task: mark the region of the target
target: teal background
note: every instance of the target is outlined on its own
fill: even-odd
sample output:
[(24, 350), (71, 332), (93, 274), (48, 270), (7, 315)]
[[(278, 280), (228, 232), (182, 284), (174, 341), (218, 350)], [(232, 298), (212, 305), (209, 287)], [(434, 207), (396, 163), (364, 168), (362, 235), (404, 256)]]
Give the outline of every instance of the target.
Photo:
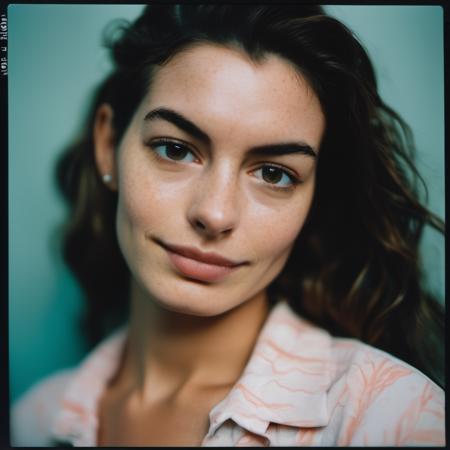
[[(65, 214), (65, 208), (55, 189), (53, 171), (56, 158), (64, 146), (72, 140), (78, 131), (94, 86), (108, 73), (110, 66), (105, 49), (101, 47), (101, 32), (109, 20), (116, 18), (134, 19), (142, 9), (142, 5), (10, 5), (8, 9), (9, 41), (8, 55), (9, 61), (8, 95), (9, 115), (9, 316), (10, 390), (12, 401), (39, 379), (58, 369), (76, 364), (85, 354), (77, 323), (82, 303), (81, 294), (75, 281), (63, 264), (58, 251), (55, 233)], [(326, 6), (327, 11), (347, 24), (360, 39), (373, 59), (381, 93), (386, 102), (399, 112), (413, 128), (418, 149), (418, 166), (428, 185), (430, 197), (429, 205), (440, 217), (444, 217), (444, 96), (443, 11), (440, 6), (355, 6)], [(444, 301), (444, 239), (427, 229), (422, 245), (428, 285)]]

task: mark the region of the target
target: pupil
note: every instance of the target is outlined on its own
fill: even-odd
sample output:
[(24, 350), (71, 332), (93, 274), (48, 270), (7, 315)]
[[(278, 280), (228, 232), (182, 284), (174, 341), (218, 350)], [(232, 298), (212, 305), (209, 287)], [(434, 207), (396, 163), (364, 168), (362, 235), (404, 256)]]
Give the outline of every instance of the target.
[(187, 150), (178, 145), (175, 145), (171, 144), (173, 145), (168, 145), (167, 148), (166, 153), (169, 158), (175, 160), (183, 160), (187, 153)]
[(280, 181), (282, 177), (282, 171), (276, 167), (266, 166), (267, 167), (263, 167), (262, 172), (263, 179), (267, 182), (274, 184)]

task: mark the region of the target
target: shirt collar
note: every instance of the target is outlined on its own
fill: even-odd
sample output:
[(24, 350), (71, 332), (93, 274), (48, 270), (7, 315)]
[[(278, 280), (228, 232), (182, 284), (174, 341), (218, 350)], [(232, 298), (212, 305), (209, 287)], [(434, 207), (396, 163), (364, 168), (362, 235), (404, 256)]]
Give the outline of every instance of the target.
[(329, 417), (327, 406), (327, 392), (330, 386), (334, 369), (331, 359), (331, 336), (325, 331), (316, 327), (293, 312), (286, 302), (281, 301), (274, 306), (261, 332), (254, 350), (242, 375), (225, 399), (213, 408), (210, 414), (211, 427), (206, 437), (211, 437), (226, 420), (231, 419), (243, 428), (256, 434), (264, 435), (270, 423), (299, 427), (321, 427), (328, 423)]
[[(327, 391), (331, 383), (333, 367), (331, 361), (331, 338), (328, 333), (298, 316), (283, 300), (273, 307), (262, 329), (253, 352), (242, 374), (225, 399), (216, 405), (210, 412), (210, 428), (205, 439), (209, 439), (224, 422), (230, 419), (243, 428), (255, 434), (264, 435), (270, 423), (299, 427), (320, 427), (328, 424), (329, 416), (327, 410)], [(102, 343), (88, 356), (77, 370), (72, 382), (62, 397), (61, 408), (55, 419), (52, 429), (52, 435), (56, 441), (68, 442), (78, 446), (95, 446), (98, 426), (98, 406), (100, 397), (107, 383), (117, 370), (127, 333), (126, 327), (122, 327)]]

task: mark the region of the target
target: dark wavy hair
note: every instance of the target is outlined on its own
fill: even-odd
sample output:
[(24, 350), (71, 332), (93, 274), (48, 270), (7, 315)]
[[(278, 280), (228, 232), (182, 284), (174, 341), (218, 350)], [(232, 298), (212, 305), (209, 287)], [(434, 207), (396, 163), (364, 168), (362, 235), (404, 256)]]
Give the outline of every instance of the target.
[(113, 125), (118, 145), (140, 102), (148, 91), (155, 70), (185, 48), (200, 43), (213, 43), (239, 49), (258, 62), (268, 53), (274, 53), (290, 61), (307, 80), (320, 100), (327, 124), (318, 162), (316, 188), (310, 213), (284, 269), (268, 288), (271, 299), (286, 297), (296, 312), (339, 336), (354, 337), (389, 352), (413, 365), (443, 386), (443, 341), (444, 321), (443, 306), (424, 289), (418, 244), (426, 224), (443, 233), (445, 224), (425, 207), (426, 187), (413, 162), (414, 146), (410, 128), (379, 96), (373, 68), (367, 53), (349, 29), (337, 20), (325, 14), (321, 7), (301, 5), (183, 5), (148, 5), (141, 16), (132, 24), (120, 22), (107, 29), (107, 45), (111, 51), (114, 67), (112, 73), (97, 88), (82, 136), (65, 151), (57, 165), (58, 186), (70, 206), (70, 214), (64, 229), (63, 250), (65, 260), (79, 281), (88, 299), (83, 325), (91, 343), (95, 343), (127, 316), (130, 274), (118, 246), (115, 228), (117, 194), (106, 188), (99, 176), (94, 159), (93, 128), (95, 113), (100, 104), (109, 103), (114, 111)]

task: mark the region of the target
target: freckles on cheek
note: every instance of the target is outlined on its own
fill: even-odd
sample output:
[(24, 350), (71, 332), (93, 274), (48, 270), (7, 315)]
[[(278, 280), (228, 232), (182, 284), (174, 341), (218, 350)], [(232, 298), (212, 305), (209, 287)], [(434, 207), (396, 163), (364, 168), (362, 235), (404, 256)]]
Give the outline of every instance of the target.
[(272, 211), (268, 214), (261, 215), (255, 223), (260, 224), (260, 226), (256, 226), (254, 232), (254, 239), (257, 238), (259, 243), (264, 243), (266, 254), (274, 256), (283, 253), (289, 249), (301, 232), (308, 212), (308, 208), (304, 207), (295, 211), (291, 208), (290, 210)]
[(119, 194), (119, 212), (122, 220), (126, 222), (131, 229), (148, 230), (158, 225), (158, 221), (162, 219), (161, 197), (147, 185), (138, 181), (125, 182), (122, 185)]
[(123, 221), (127, 222), (128, 226), (141, 232), (146, 232), (158, 230), (166, 230), (169, 225), (176, 223), (182, 207), (182, 203), (183, 193), (187, 191), (186, 183), (177, 182), (165, 180), (157, 170), (153, 170), (149, 167), (144, 165), (144, 169), (135, 166), (133, 171), (128, 170), (121, 180), (119, 188), (119, 206)]
[(125, 226), (130, 230), (145, 228), (152, 223), (151, 217), (154, 206), (154, 199), (148, 177), (139, 166), (124, 158), (119, 179), (119, 190), (118, 217), (119, 225)]

